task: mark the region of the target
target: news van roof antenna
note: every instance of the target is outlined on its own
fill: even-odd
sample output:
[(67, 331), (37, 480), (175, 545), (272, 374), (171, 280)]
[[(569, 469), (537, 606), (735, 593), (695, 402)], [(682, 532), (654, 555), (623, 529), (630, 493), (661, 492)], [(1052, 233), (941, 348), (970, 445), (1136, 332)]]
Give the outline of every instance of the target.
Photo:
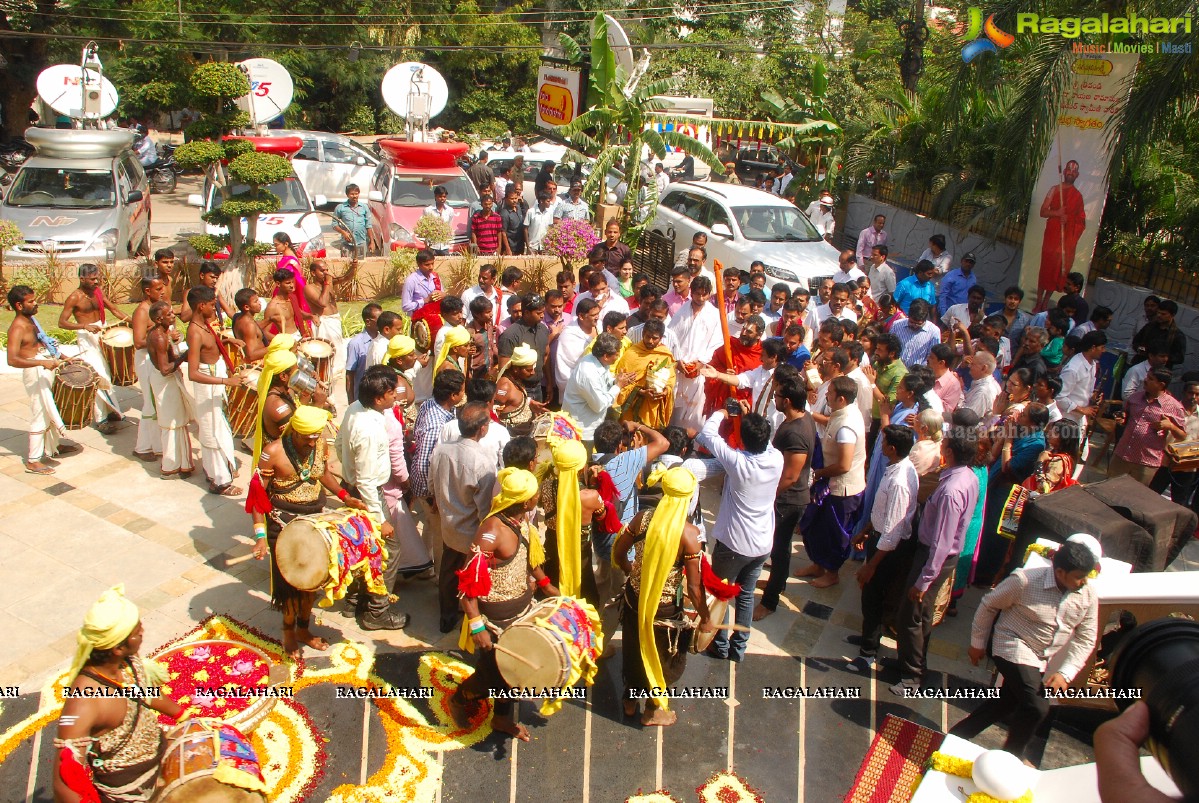
[(644, 50), (640, 60), (635, 65), (633, 49), (628, 37), (621, 24), (613, 16), (605, 14), (604, 18), (607, 23), (607, 38), (614, 55), (617, 66), (624, 75), (625, 83), (622, 90), (626, 97), (631, 97), (638, 83), (649, 67), (650, 55), (648, 50)]
[(55, 65), (43, 70), (38, 76), (36, 85), (40, 99), (54, 111), (69, 118), (80, 128), (99, 128), (103, 120), (115, 111), (119, 98), (117, 91), (111, 82), (103, 76), (98, 44), (93, 41), (83, 47), (80, 65), (65, 64)]
[(381, 92), (385, 103), (392, 112), (405, 121), (405, 133), (409, 141), (416, 142), (428, 141), (427, 127), (430, 120), (444, 110), (449, 97), (448, 86), (443, 76), (431, 66), (417, 62), (404, 62), (391, 67), (382, 79)]

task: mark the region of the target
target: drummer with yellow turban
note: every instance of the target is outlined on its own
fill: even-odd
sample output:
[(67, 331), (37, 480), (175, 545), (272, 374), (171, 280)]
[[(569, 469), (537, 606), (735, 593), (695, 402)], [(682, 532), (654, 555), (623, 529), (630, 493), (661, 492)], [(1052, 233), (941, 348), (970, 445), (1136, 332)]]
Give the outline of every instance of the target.
[(433, 364), (433, 378), (442, 371), (451, 368), (461, 371), (465, 375), (469, 376), (469, 360), (473, 346), (473, 341), (469, 331), (463, 326), (459, 325), (447, 328), (439, 351)]
[(540, 501), (546, 528), (546, 570), (550, 576), (557, 579), (560, 590), (565, 596), (582, 597), (601, 611), (605, 601), (599, 592), (593, 568), (593, 518), (606, 512), (606, 505), (598, 491), (586, 487), (587, 449), (581, 441), (555, 438), (550, 441), (552, 467), (541, 482)]
[[(322, 435), (331, 413), (324, 409), (300, 404), (289, 418), (279, 438), (268, 443), (262, 448), (247, 496), (246, 511), (252, 515), (255, 541), (254, 555), (258, 560), (275, 554), (275, 545), (284, 526), (299, 516), (320, 513), (326, 505), (326, 492), (336, 495), (342, 506), (365, 510), (365, 504), (340, 487), (338, 480), (330, 470), (328, 441)], [(309, 630), (314, 593), (296, 589), (283, 578), (276, 560), (272, 559), (271, 586), (272, 605), (282, 612), (283, 648), (295, 660), (299, 660), (304, 645), (319, 650), (327, 650), (330, 645)]]
[(77, 637), (77, 649), (69, 674), (72, 688), (89, 697), (68, 696), (63, 707), (54, 744), (55, 758), (53, 781), (55, 800), (98, 799), (102, 801), (147, 801), (152, 798), (167, 744), (158, 721), (159, 712), (175, 719), (184, 713), (182, 707), (169, 697), (100, 697), (101, 690), (137, 687), (151, 690), (167, 680), (161, 666), (137, 656), (144, 636), (138, 608), (124, 595), (124, 587), (119, 585), (104, 592), (88, 611)]
[[(472, 544), (472, 557), (465, 567), (457, 572), (461, 605), (465, 615), (460, 643), (463, 649), (481, 654), (475, 672), (461, 683), (450, 700), (450, 712), (460, 726), (479, 725), (482, 705), (492, 689), (508, 689), (496, 662), (495, 641), (505, 629), (527, 612), (533, 602), (533, 585), (546, 596), (558, 596), (559, 592), (542, 568), (544, 554), (536, 532), (529, 523), (529, 516), (537, 506), (539, 486), (536, 477), (527, 470), (509, 467), (497, 474), (497, 493), (488, 516), (480, 525)], [(493, 729), (529, 742), (528, 730), (513, 719), (514, 703), (510, 700), (494, 699)]]
[(494, 408), (499, 421), (513, 437), (531, 434), (535, 418), (546, 411), (546, 405), (531, 398), (526, 389), (536, 372), (538, 355), (534, 348), (524, 344), (520, 344), (514, 347), (511, 357), (498, 375), (494, 400)]
[(264, 357), (257, 387), (257, 413), (255, 429), (254, 456), (255, 463), (264, 443), (278, 438), (291, 415), (299, 404), (311, 403), (323, 408), (327, 401), (327, 391), (319, 386), (311, 395), (294, 391), (291, 386), (293, 376), (298, 369), (298, 358), (294, 350), (298, 340), (295, 334), (281, 333), (273, 337)]
[(625, 689), (624, 716), (637, 716), (642, 698), (647, 704), (639, 719), (644, 726), (668, 726), (674, 724), (678, 714), (669, 710), (668, 697), (654, 693), (675, 684), (684, 672), (692, 630), (682, 606), (685, 593), (698, 612), (697, 627), (708, 627), (709, 615), (701, 574), (702, 548), (697, 527), (687, 521), (689, 504), (698, 480), (686, 468), (676, 467), (650, 475), (649, 484), (661, 483), (663, 496), (656, 508), (639, 512), (619, 535), (613, 548), (613, 559), (627, 575), (622, 602), (622, 676)]
[(389, 340), (383, 364), (390, 366), (397, 372), (399, 381), (397, 386), (395, 415), (402, 425), (407, 438), (411, 439), (413, 427), (418, 409), (414, 383), (416, 372), (419, 368), (417, 357), (415, 340), (407, 335), (395, 335)]

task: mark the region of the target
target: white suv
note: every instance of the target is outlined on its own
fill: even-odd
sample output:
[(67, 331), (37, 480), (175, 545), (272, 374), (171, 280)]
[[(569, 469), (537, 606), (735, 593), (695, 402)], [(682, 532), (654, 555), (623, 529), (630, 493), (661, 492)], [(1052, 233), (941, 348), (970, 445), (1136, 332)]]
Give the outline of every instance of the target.
[(696, 232), (708, 234), (708, 266), (718, 259), (723, 266), (748, 270), (753, 261), (762, 261), (772, 284), (779, 281), (792, 287), (814, 288), (820, 279), (837, 272), (839, 252), (820, 236), (800, 209), (790, 202), (761, 190), (724, 183), (687, 181), (670, 184), (660, 200), (657, 215), (650, 228), (666, 236), (673, 234), (677, 248), (689, 243)]

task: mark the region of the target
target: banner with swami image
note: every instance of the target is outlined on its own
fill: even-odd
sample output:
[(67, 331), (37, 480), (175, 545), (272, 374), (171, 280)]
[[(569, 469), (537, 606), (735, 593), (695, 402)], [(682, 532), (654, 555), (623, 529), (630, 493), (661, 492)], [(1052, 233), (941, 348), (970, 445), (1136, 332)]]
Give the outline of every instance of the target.
[(1026, 290), (1026, 301), (1032, 300), (1036, 289), (1034, 306), (1039, 310), (1049, 303), (1050, 297), (1063, 289), (1065, 278), (1071, 271), (1088, 274), (1107, 193), (1110, 150), (1106, 125), (1128, 98), (1137, 64), (1138, 54), (1109, 53), (1074, 56), (1069, 84), (1063, 91), (1057, 116), (1058, 124), (1052, 147), (1042, 167), (1032, 196), (1025, 237), (1019, 285)]

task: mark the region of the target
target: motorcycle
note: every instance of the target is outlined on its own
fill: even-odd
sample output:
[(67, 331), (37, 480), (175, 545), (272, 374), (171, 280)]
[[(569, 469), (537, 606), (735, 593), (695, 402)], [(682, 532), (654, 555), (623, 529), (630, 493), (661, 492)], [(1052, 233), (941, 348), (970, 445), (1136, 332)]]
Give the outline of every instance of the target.
[(151, 193), (157, 194), (170, 193), (175, 191), (177, 183), (178, 171), (178, 166), (173, 157), (170, 156), (164, 159), (160, 159), (152, 164), (145, 167), (145, 171), (150, 184)]
[(33, 155), (34, 149), (24, 138), (14, 138), (0, 147), (0, 167), (7, 173), (12, 175), (18, 172), (28, 158)]

